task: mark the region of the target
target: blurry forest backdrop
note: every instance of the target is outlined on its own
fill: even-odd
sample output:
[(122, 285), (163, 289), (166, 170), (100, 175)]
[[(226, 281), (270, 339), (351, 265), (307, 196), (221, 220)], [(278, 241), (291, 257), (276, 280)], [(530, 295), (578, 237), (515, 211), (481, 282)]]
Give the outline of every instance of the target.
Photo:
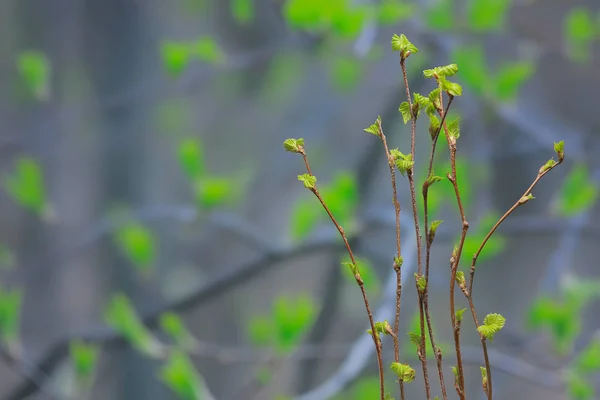
[[(343, 267), (344, 249), (327, 216), (295, 176), (304, 172), (301, 160), (283, 151), (282, 141), (289, 137), (305, 137), (312, 167), (332, 208), (346, 229), (368, 275), (367, 287), (378, 320), (391, 318), (394, 294), (394, 215), (386, 163), (379, 142), (363, 131), (380, 113), (391, 147), (407, 148), (410, 138), (397, 107), (404, 99), (398, 58), (389, 47), (392, 33), (404, 33), (422, 50), (407, 62), (412, 90), (426, 94), (434, 87), (422, 77), (422, 69), (457, 62), (464, 95), (454, 101), (454, 113), (461, 116), (459, 172), (471, 229), (465, 252), (467, 263), (488, 228), (519, 197), (551, 154), (553, 141), (565, 140), (566, 163), (535, 188), (535, 198), (505, 222), (481, 259), (475, 297), (480, 312), (501, 312), (508, 323), (491, 345), (496, 399), (598, 399), (600, 361), (599, 270), (600, 99), (600, 3), (594, 0), (4, 0), (0, 1), (0, 267), (0, 332), (1, 336), (0, 399), (225, 399), (373, 399), (378, 392), (374, 354), (360, 293)], [(431, 291), (435, 328), (442, 347), (451, 341), (447, 304), (448, 257), (460, 231), (451, 185), (445, 182), (434, 188), (434, 216), (444, 220), (433, 248)], [(472, 325), (463, 334), (469, 390), (480, 395), (480, 352)], [(406, 277), (415, 271), (415, 253), (406, 180), (400, 179)], [(406, 284), (401, 331), (414, 329), (415, 285)], [(429, 139), (426, 126), (419, 125), (417, 178), (424, 179)], [(422, 398), (420, 377), (409, 389), (411, 398)], [(447, 152), (439, 155), (439, 171), (445, 171)], [(416, 357), (407, 339), (402, 353)]]

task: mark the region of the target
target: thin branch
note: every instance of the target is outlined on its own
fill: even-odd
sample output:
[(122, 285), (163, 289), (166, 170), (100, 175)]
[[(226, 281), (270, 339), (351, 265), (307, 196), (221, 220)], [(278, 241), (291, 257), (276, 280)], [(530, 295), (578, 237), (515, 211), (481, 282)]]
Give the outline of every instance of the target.
[[(375, 328), (375, 324), (362, 277), (350, 244), (342, 227), (337, 221), (324, 201), (315, 184), (310, 189), (311, 191), (317, 198), (340, 234), (355, 270), (354, 277), (361, 291), (371, 328), (371, 334), (376, 350), (379, 372), (380, 394), (381, 400), (384, 400), (385, 392), (383, 362), (381, 341)], [(305, 150), (301, 147), (300, 154), (302, 155), (308, 174), (314, 176), (311, 171)]]
[[(440, 124), (443, 127), (446, 137), (450, 152), (451, 173), (446, 174), (449, 180), (453, 186), (462, 223), (462, 231), (458, 246), (453, 253), (451, 259), (450, 298), (450, 309), (457, 360), (459, 395), (462, 400), (466, 398), (460, 343), (460, 323), (457, 323), (455, 305), (455, 283), (457, 271), (461, 256), (469, 225), (466, 219), (464, 208), (460, 195), (456, 167), (456, 139), (452, 137), (447, 127), (446, 121)], [(440, 116), (445, 116), (444, 110), (442, 93), (440, 90), (440, 105), (437, 111)], [(452, 100), (453, 96), (449, 95), (450, 100), (449, 105)]]
[[(389, 168), (392, 187), (392, 200), (395, 210), (396, 249), (397, 253), (396, 258), (398, 261), (402, 259), (401, 242), (401, 220), (400, 222), (401, 207), (398, 198), (395, 171), (395, 166), (393, 158), (390, 154), (386, 137), (383, 131), (380, 119), (377, 120), (379, 136), (383, 144)], [(394, 353), (394, 361), (400, 363), (400, 352), (398, 340), (401, 308), (402, 280), (402, 268), (395, 259), (393, 266), (396, 273), (396, 281), (397, 285), (396, 294), (396, 303), (393, 333)], [(401, 400), (404, 400), (404, 383), (402, 379), (398, 379), (401, 396)]]
[[(502, 223), (520, 206), (529, 201), (532, 190), (546, 174), (563, 162), (563, 158), (559, 157), (559, 161), (546, 168), (542, 167), (534, 180), (524, 193), (500, 218), (490, 230), (485, 237), (477, 250), (473, 256), (470, 271), (470, 275), (468, 287), (468, 291), (464, 293), (468, 301), (472, 317), (476, 327), (480, 327), (473, 301), (473, 284), (477, 261), (481, 252), (490, 238)], [(481, 343), (484, 355), (485, 366), (487, 374), (487, 397), (491, 400), (493, 391), (492, 386), (492, 379), (490, 363), (487, 347), (487, 339), (483, 334), (479, 333)]]
[[(414, 168), (410, 168), (407, 172), (409, 182), (416, 240), (417, 250), (417, 271), (419, 278), (422, 274), (422, 238), (420, 232), (420, 227), (418, 217), (414, 180)], [(430, 386), (427, 365), (426, 349), (425, 320), (423, 313), (423, 299), (419, 294), (419, 306), (421, 330), (421, 344), (419, 354), (422, 366), (427, 400), (431, 398)], [(408, 77), (405, 64), (406, 58), (400, 55), (400, 63), (404, 85), (411, 116), (411, 155), (413, 162), (415, 159), (416, 118), (416, 116), (413, 110), (413, 105), (408, 81)]]
[(432, 139), (432, 146), (430, 155), (428, 171), (426, 180), (423, 184), (422, 191), (424, 206), (424, 228), (426, 231), (425, 275), (426, 284), (423, 296), (423, 305), (429, 333), (430, 340), (436, 361), (438, 370), (438, 374), (442, 393), (442, 399), (447, 400), (447, 395), (443, 371), (443, 367), (442, 352), (436, 347), (435, 342), (433, 328), (431, 322), (428, 297), (429, 291), (430, 260), (432, 243), (434, 239), (434, 234), (429, 226), (428, 203), (428, 193), (431, 183), (428, 179), (432, 176), (433, 170), (433, 165), (437, 141), (442, 127), (448, 114), (453, 98), (453, 96), (450, 100), (441, 120), (440, 126)]
[[(295, 398), (295, 400), (327, 400), (337, 395), (343, 390), (353, 381), (359, 377), (371, 358), (373, 353), (372, 338), (363, 334), (357, 338), (357, 339), (347, 353), (338, 370), (328, 379), (317, 387)], [(391, 271), (386, 280), (386, 285), (384, 289), (383, 298), (376, 312), (376, 320), (381, 321), (391, 318), (394, 314), (397, 284), (395, 271)], [(406, 247), (403, 266), (404, 270), (403, 279), (408, 275), (415, 270), (415, 244), (411, 239)]]

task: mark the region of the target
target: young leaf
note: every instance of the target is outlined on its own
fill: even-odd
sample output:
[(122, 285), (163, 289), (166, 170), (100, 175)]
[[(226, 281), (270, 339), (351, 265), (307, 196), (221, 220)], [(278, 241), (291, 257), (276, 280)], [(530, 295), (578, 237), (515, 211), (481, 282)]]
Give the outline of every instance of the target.
[(111, 298), (105, 312), (105, 322), (128, 340), (131, 345), (143, 354), (153, 357), (158, 357), (163, 354), (163, 347), (143, 324), (137, 314), (129, 299), (124, 294), (117, 294)]
[(316, 185), (317, 178), (315, 176), (308, 174), (301, 174), (303, 175), (298, 175), (298, 180), (302, 182), (303, 182), (304, 186), (309, 189), (314, 189)]
[(70, 355), (73, 371), (74, 371), (78, 382), (83, 385), (90, 384), (95, 374), (99, 350), (99, 345), (89, 344), (79, 340), (77, 340), (70, 343), (69, 350), (70, 348)]
[(284, 142), (283, 146), (285, 150), (286, 151), (294, 153), (298, 153), (302, 154), (304, 151), (304, 139), (302, 138), (297, 139), (293, 138), (289, 138), (284, 141)]
[(128, 259), (138, 268), (143, 272), (147, 272), (152, 266), (156, 257), (155, 252), (155, 241), (153, 235), (148, 229), (141, 225), (136, 223), (131, 223), (120, 228), (116, 235), (116, 241), (121, 250)]
[(403, 33), (399, 36), (396, 34), (394, 34), (391, 41), (392, 45), (392, 51), (396, 51), (400, 52), (403, 58), (408, 57), (412, 53), (416, 53), (419, 51), (418, 48), (411, 43)]
[(161, 380), (175, 393), (183, 400), (193, 400), (207, 398), (203, 392), (203, 380), (197, 372), (193, 364), (186, 354), (180, 351), (173, 351), (170, 355), (167, 361), (163, 366), (160, 373)]
[(200, 208), (211, 209), (224, 203), (231, 198), (234, 189), (232, 183), (228, 178), (216, 177), (205, 177), (195, 182), (194, 189), (196, 202)]
[(409, 383), (413, 381), (415, 377), (415, 370), (407, 364), (397, 363), (399, 362), (393, 362), (390, 367), (395, 374), (397, 375), (400, 380), (406, 383)]
[(506, 320), (502, 315), (498, 314), (488, 314), (485, 318), (482, 325), (480, 325), (477, 329), (485, 338), (492, 339), (494, 335), (504, 327)]
[(161, 43), (160, 50), (164, 68), (166, 69), (168, 73), (175, 77), (179, 76), (185, 69), (189, 63), (189, 47), (186, 43), (171, 41), (166, 41)]
[(22, 78), (23, 78), (36, 99), (43, 101), (49, 99), (50, 93), (50, 79), (51, 67), (50, 62), (46, 55), (39, 51), (24, 51), (19, 54), (16, 61), (17, 68)]
[(409, 103), (405, 101), (406, 102), (402, 102), (399, 108), (399, 110), (401, 113), (403, 117), (403, 121), (405, 124), (409, 121), (411, 120), (411, 112)]
[(212, 64), (217, 64), (221, 63), (226, 59), (221, 49), (212, 37), (208, 36), (203, 36), (198, 39), (191, 45), (191, 49), (190, 54), (198, 57), (201, 61)]
[(376, 136), (380, 136), (379, 127), (381, 124), (381, 118), (382, 117), (378, 116), (375, 122), (367, 128), (364, 129), (365, 132), (370, 133)]
[(232, 14), (237, 22), (243, 25), (246, 25), (253, 21), (255, 15), (254, 4), (254, 0), (230, 0), (230, 5)]
[[(462, 308), (464, 309), (460, 309), (456, 310), (455, 314), (456, 316), (456, 321), (461, 322), (463, 318), (463, 315), (466, 310), (466, 308)], [(463, 278), (464, 280), (464, 275)]]
[(190, 180), (196, 180), (201, 178), (204, 173), (204, 164), (202, 147), (200, 142), (195, 139), (186, 139), (180, 143), (178, 153), (180, 166)]
[(368, 260), (364, 259), (357, 259), (357, 268), (347, 259), (343, 259), (341, 263), (343, 267), (343, 274), (348, 280), (348, 281), (356, 285), (355, 278), (355, 274), (358, 270), (367, 290), (368, 291), (374, 293), (378, 292), (380, 288), (380, 281), (374, 269)]
[(574, 363), (578, 370), (584, 373), (589, 373), (596, 372), (600, 371), (600, 338), (596, 335), (586, 346), (577, 357)]
[(44, 186), (44, 179), (42, 170), (36, 160), (30, 157), (21, 157), (17, 159), (14, 173), (4, 179), (4, 185), (7, 191), (16, 203), (29, 210), (41, 216), (45, 212), (46, 206), (46, 196)]
[(436, 67), (432, 69), (427, 69), (422, 72), (426, 78), (430, 78), (435, 77), (437, 80), (437, 77), (446, 77), (455, 75), (458, 71), (458, 67), (457, 64), (451, 64), (449, 65)]
[(442, 77), (441, 76), (438, 80), (440, 84), (441, 89), (449, 94), (449, 95), (454, 96), (462, 96), (462, 87), (457, 83), (456, 83), (449, 81)]
[(194, 345), (196, 341), (192, 335), (186, 328), (181, 318), (176, 314), (172, 312), (164, 312), (160, 317), (160, 325), (163, 331), (171, 337), (175, 342), (178, 346), (183, 348), (190, 347)]

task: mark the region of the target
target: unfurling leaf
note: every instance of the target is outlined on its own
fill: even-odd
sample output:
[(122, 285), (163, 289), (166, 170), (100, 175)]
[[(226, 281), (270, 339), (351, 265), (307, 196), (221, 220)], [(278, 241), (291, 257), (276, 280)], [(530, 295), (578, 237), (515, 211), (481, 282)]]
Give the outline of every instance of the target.
[(393, 362), (390, 367), (393, 372), (397, 375), (400, 380), (406, 383), (409, 383), (414, 380), (415, 376), (415, 369), (411, 368), (409, 364), (404, 364), (396, 362)]
[(303, 175), (298, 175), (298, 180), (304, 183), (304, 186), (309, 189), (314, 189), (316, 185), (317, 178), (315, 176), (308, 174), (301, 174)]
[(367, 128), (364, 129), (365, 132), (370, 133), (374, 135), (379, 137), (380, 135), (379, 126), (380, 128), (381, 122), (381, 118), (382, 117), (378, 116), (375, 122)]
[(284, 141), (284, 142), (283, 146), (285, 150), (286, 151), (290, 152), (303, 154), (304, 152), (304, 139), (302, 138), (297, 139), (293, 138), (289, 138)]
[(495, 314), (488, 314), (485, 318), (482, 325), (477, 328), (481, 335), (491, 340), (495, 334), (503, 328), (505, 324), (506, 320), (502, 315), (494, 313)]

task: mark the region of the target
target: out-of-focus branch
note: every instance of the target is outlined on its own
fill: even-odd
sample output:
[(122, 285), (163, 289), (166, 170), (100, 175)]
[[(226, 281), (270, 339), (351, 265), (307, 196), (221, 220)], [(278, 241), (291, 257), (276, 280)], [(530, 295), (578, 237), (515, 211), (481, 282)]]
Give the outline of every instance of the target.
[[(335, 237), (330, 240), (322, 240), (311, 242), (292, 248), (269, 252), (253, 262), (232, 268), (225, 268), (223, 273), (215, 277), (195, 291), (172, 302), (167, 303), (160, 307), (142, 316), (143, 323), (151, 328), (157, 326), (160, 316), (166, 311), (183, 312), (224, 294), (241, 283), (245, 283), (272, 268), (280, 263), (293, 260), (316, 252), (330, 250), (343, 250), (344, 246)], [(108, 348), (126, 345), (125, 339), (118, 333), (107, 327), (103, 327), (77, 334), (70, 335), (52, 345), (35, 363), (20, 359), (20, 364), (36, 365), (25, 381), (20, 384), (7, 396), (5, 400), (16, 400), (25, 398), (40, 390), (59, 365), (68, 356), (70, 341), (79, 339), (88, 342), (95, 343)], [(349, 237), (349, 241), (353, 243), (359, 235)]]

